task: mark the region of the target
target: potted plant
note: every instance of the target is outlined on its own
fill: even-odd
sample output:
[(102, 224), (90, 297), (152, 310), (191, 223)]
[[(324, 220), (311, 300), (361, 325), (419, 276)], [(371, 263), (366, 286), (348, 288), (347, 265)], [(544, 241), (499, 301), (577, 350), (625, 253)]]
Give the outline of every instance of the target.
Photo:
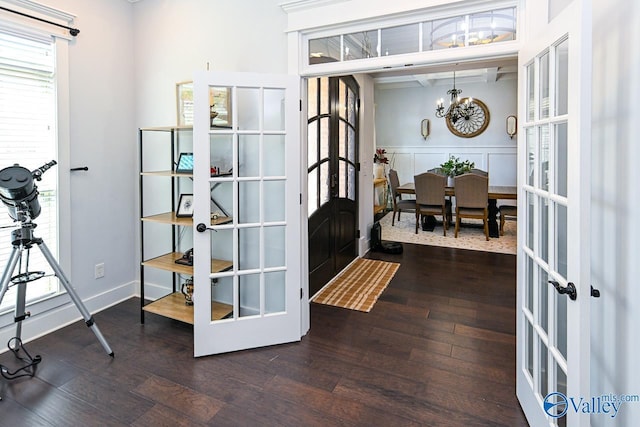
[(468, 172), (475, 167), (475, 162), (471, 162), (468, 160), (461, 161), (458, 157), (451, 155), (449, 159), (445, 162), (440, 165), (442, 172), (450, 178), (449, 186), (452, 186), (452, 181), (455, 176), (463, 174)]
[(388, 159), (386, 156), (386, 150), (381, 148), (377, 148), (375, 152), (374, 157), (374, 178), (384, 178), (385, 174), (385, 164), (389, 163)]

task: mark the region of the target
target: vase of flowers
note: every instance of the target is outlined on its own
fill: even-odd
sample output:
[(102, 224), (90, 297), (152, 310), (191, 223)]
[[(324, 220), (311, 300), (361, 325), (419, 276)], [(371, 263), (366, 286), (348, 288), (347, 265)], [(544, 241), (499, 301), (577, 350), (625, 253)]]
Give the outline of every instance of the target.
[(385, 165), (388, 164), (388, 159), (386, 156), (386, 149), (377, 148), (374, 157), (374, 170), (373, 172), (374, 178), (380, 179), (385, 177)]

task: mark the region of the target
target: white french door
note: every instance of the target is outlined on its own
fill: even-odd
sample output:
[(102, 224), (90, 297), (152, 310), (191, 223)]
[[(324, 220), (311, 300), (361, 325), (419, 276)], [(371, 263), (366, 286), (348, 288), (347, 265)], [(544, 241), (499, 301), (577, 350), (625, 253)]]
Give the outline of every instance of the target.
[(590, 151), (591, 54), (590, 29), (590, 1), (575, 0), (549, 21), (548, 1), (527, 1), (528, 28), (536, 28), (528, 33), (519, 55), (519, 96), (520, 138), (524, 139), (518, 146), (519, 170), (519, 199), (517, 333), (517, 396), (531, 426), (553, 425), (590, 425), (589, 416), (573, 405), (582, 397), (589, 398), (589, 347), (590, 271), (589, 259)]
[(199, 72), (194, 77), (194, 336), (194, 355), (201, 356), (300, 340), (300, 208), (300, 93), (298, 76), (239, 73)]

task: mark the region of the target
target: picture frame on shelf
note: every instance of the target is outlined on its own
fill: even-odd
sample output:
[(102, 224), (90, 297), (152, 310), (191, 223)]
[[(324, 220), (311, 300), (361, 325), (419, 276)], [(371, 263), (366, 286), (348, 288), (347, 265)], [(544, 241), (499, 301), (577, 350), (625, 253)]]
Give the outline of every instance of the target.
[(176, 213), (176, 217), (193, 217), (193, 194), (180, 194), (179, 201)]
[(184, 81), (176, 84), (177, 115), (177, 126), (192, 126), (193, 124), (194, 111), (193, 96), (193, 81)]

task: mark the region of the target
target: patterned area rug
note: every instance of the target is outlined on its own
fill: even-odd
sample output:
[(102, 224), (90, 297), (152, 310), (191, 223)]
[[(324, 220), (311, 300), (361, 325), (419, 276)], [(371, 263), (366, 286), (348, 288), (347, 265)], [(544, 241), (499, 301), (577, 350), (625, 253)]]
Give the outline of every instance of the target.
[(399, 268), (400, 264), (375, 260), (357, 258), (350, 266), (337, 276), (313, 297), (312, 301), (316, 303), (325, 304), (369, 313), (380, 295), (387, 286)]
[(433, 231), (423, 231), (420, 227), (417, 234), (415, 234), (415, 215), (411, 213), (402, 213), (400, 221), (395, 220), (395, 225), (391, 226), (392, 212), (388, 212), (380, 221), (382, 228), (382, 240), (428, 245), (440, 246), (510, 254), (516, 254), (517, 244), (517, 221), (506, 220), (504, 235), (497, 238), (491, 238), (487, 242), (483, 232), (481, 220), (463, 219), (457, 239), (454, 236), (454, 229), (452, 225), (447, 231), (447, 237), (443, 236), (442, 223), (438, 223)]

